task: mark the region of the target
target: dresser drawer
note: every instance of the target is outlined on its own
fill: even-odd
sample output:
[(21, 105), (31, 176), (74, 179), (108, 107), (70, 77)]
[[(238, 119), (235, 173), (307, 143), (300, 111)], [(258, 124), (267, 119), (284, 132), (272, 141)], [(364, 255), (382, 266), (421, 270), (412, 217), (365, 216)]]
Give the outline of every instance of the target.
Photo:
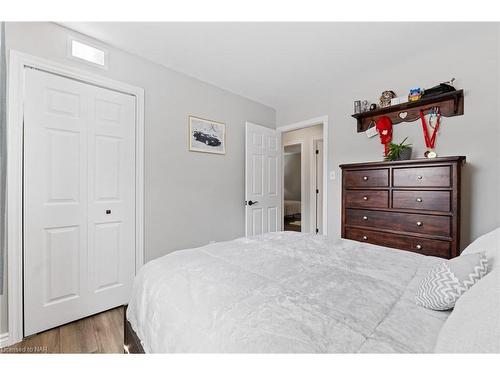
[(366, 187), (389, 187), (389, 169), (373, 169), (371, 170), (345, 170), (345, 187), (349, 188)]
[(345, 201), (346, 207), (383, 208), (387, 208), (389, 200), (389, 192), (384, 190), (369, 190), (365, 191), (362, 190), (358, 191), (345, 191)]
[(451, 166), (437, 166), (435, 167), (425, 167), (403, 168), (393, 168), (393, 187), (451, 187)]
[(451, 211), (451, 191), (415, 191), (393, 190), (392, 203), (392, 208), (403, 209), (430, 210), (436, 211), (449, 212)]
[(446, 258), (450, 258), (451, 243), (447, 241), (435, 240), (402, 235), (397, 235), (369, 230), (346, 228), (345, 238), (362, 242), (399, 249), (406, 250), (422, 254)]
[(425, 215), (415, 214), (409, 214), (396, 212), (376, 211), (352, 209), (346, 209), (346, 226), (357, 226), (368, 227), (378, 229), (384, 229), (404, 232), (408, 232), (447, 237), (451, 237), (451, 224), (450, 217), (446, 216)]

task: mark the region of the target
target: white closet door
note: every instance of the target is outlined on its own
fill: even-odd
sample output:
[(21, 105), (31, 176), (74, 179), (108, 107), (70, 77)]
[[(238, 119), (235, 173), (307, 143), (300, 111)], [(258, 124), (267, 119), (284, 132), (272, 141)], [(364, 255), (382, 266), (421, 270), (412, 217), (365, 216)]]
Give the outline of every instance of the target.
[(101, 311), (128, 301), (135, 271), (135, 97), (92, 86), (92, 93), (88, 111), (93, 115), (89, 117), (88, 160), (89, 169), (88, 182), (89, 190), (88, 195), (89, 287), (92, 294), (91, 299), (94, 310)]
[(280, 231), (282, 222), (281, 215), (281, 142), (280, 138), (275, 130), (255, 124), (246, 123), (246, 162), (245, 190), (246, 210), (246, 236), (258, 235), (263, 233)]
[(26, 68), (24, 127), (24, 265), (25, 284), (24, 288), (25, 334), (29, 335), (79, 318), (82, 310), (86, 311), (86, 287), (88, 283), (87, 264), (87, 165), (88, 109), (87, 91), (84, 84)]
[(134, 273), (135, 246), (134, 241), (134, 173), (135, 169), (134, 132), (134, 98), (63, 77), (31, 69), (25, 69), (26, 79), (24, 113), (24, 292), (25, 336), (35, 333), (126, 303)]

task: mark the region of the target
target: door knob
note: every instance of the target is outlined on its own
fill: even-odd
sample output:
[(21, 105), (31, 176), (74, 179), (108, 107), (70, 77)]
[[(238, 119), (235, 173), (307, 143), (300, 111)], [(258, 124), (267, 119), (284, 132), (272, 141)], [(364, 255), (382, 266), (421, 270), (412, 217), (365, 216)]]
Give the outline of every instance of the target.
[(363, 176), (363, 180), (366, 181), (368, 180), (368, 176)]
[(363, 216), (363, 220), (366, 220), (364, 221), (368, 220), (368, 217), (367, 216)]
[(422, 226), (424, 224), (420, 221), (419, 221), (415, 224), (418, 226)]
[(418, 197), (417, 199), (416, 197), (416, 202), (422, 202), (422, 198)]
[(363, 196), (363, 200), (367, 201), (368, 199), (368, 197), (367, 196)]
[(248, 200), (248, 205), (251, 206), (258, 203), (258, 201), (254, 201), (250, 200), (249, 202)]
[(111, 214), (111, 210), (110, 209), (106, 209), (105, 212), (107, 215)]
[(366, 241), (368, 238), (365, 234), (362, 238), (364, 238), (362, 239)]
[(416, 247), (416, 249), (421, 250), (422, 248), (423, 247), (419, 244), (417, 244)]

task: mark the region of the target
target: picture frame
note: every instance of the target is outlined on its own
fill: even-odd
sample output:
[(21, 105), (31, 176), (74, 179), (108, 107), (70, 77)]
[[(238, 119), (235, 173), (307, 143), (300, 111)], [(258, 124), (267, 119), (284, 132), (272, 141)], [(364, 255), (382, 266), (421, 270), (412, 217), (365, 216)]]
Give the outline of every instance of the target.
[(225, 155), (226, 151), (225, 123), (206, 119), (190, 115), (188, 119), (189, 127), (188, 141), (189, 143), (189, 151), (217, 154)]

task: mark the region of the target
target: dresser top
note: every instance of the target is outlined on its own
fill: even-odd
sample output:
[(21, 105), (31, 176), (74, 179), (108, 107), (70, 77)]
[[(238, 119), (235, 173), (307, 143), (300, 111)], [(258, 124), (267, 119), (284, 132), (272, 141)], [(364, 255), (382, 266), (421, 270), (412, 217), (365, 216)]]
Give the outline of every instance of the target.
[(450, 156), (448, 157), (441, 157), (429, 159), (427, 158), (422, 158), (409, 160), (395, 161), (389, 161), (367, 162), (353, 163), (347, 164), (343, 164), (339, 165), (340, 168), (363, 167), (363, 166), (370, 167), (382, 166), (401, 165), (424, 164), (429, 163), (452, 162), (465, 162), (466, 158), (465, 156)]

